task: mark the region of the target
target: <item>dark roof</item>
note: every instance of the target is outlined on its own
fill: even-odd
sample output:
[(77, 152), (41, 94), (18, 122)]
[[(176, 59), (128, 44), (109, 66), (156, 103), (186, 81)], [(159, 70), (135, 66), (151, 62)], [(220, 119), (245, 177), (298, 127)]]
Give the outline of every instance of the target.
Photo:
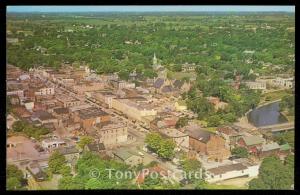
[(56, 150), (61, 153), (63, 155), (71, 154), (78, 153), (79, 153), (78, 148), (77, 150), (76, 146), (71, 146), (67, 147), (61, 147)]
[(102, 110), (98, 108), (92, 107), (93, 108), (88, 108), (77, 111), (79, 112), (79, 115), (81, 119), (87, 119), (96, 117), (101, 116), (105, 116), (109, 114), (107, 113)]
[(162, 84), (163, 86), (164, 80), (165, 79), (159, 78), (154, 82), (153, 86), (156, 88), (161, 88)]
[(42, 120), (56, 119), (53, 115), (45, 111), (38, 111), (34, 112), (34, 113), (32, 117), (35, 118), (40, 118), (38, 119)]
[(105, 147), (103, 143), (89, 143), (91, 144), (87, 144), (87, 146), (89, 150), (89, 151), (98, 152), (106, 149), (105, 148)]
[(209, 140), (212, 133), (210, 132), (199, 129), (188, 129), (186, 133), (191, 137), (200, 141), (204, 143), (207, 143)]
[(238, 164), (234, 164), (222, 166), (210, 169), (207, 170), (215, 175), (218, 175), (223, 174), (227, 172), (234, 171), (244, 170), (247, 169), (247, 166), (246, 166), (241, 163), (236, 163)]
[(179, 80), (175, 80), (173, 83), (174, 88), (180, 89), (183, 85), (184, 83), (184, 81)]
[(168, 93), (173, 91), (173, 87), (170, 85), (166, 85), (168, 86), (164, 86), (162, 89), (163, 94), (164, 93)]
[(57, 113), (58, 114), (68, 114), (69, 113), (69, 109), (67, 108), (56, 108), (52, 110), (54, 111), (53, 112)]

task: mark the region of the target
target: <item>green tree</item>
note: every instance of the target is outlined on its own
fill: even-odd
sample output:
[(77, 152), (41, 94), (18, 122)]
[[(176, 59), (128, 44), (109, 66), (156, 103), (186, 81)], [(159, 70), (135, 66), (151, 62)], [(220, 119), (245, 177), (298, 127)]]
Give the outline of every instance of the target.
[(246, 148), (242, 147), (235, 147), (237, 148), (233, 148), (231, 152), (232, 154), (238, 157), (243, 158), (247, 158), (248, 156), (248, 150)]
[(188, 118), (186, 117), (180, 117), (176, 123), (175, 127), (178, 128), (180, 128), (186, 126), (188, 123)]
[(208, 121), (207, 125), (210, 127), (216, 127), (220, 125), (221, 123), (221, 117), (218, 115), (211, 115), (213, 116), (209, 116), (207, 119), (207, 123)]
[(288, 166), (285, 166), (278, 157), (266, 157), (261, 164), (260, 168), (259, 169), (259, 174), (257, 179), (252, 180), (249, 184), (249, 189), (291, 189), (291, 185), (294, 184), (293, 177), (294, 172), (291, 171)]
[(66, 161), (65, 157), (60, 153), (58, 151), (54, 151), (49, 158), (48, 164), (49, 168), (50, 171), (55, 174), (61, 173), (61, 170), (65, 168), (64, 166)]
[(145, 142), (150, 149), (154, 151), (157, 151), (160, 147), (160, 143), (162, 140), (160, 134), (156, 133), (150, 133), (146, 135)]
[(160, 146), (158, 150), (157, 151), (158, 155), (163, 158), (166, 159), (171, 159), (174, 155), (174, 150), (176, 146), (175, 142), (174, 141), (170, 139), (165, 139), (167, 140), (163, 140), (160, 142)]
[(92, 137), (88, 136), (83, 136), (81, 138), (80, 136), (80, 141), (79, 141), (78, 145), (81, 149), (85, 149), (83, 148), (88, 144), (92, 143), (93, 139)]
[(7, 182), (6, 189), (9, 190), (24, 190), (25, 188), (25, 184), (27, 180), (24, 178), (24, 174), (22, 172), (17, 166), (8, 164), (7, 166), (6, 175)]

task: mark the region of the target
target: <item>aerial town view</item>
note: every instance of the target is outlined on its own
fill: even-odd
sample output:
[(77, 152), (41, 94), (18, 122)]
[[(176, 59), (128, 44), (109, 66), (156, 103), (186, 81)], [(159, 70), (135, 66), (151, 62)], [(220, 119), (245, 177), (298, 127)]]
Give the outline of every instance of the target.
[(213, 189), (294, 189), (294, 167), (295, 49), (295, 6), (8, 6), (6, 18), (6, 135), (6, 190), (65, 190), (128, 189), (144, 190), (151, 189), (194, 189), (198, 190)]

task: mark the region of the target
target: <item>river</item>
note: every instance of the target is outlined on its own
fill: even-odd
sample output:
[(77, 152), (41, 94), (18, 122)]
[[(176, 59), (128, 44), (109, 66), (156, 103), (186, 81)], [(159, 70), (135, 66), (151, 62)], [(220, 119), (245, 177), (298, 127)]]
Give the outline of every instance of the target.
[(249, 112), (247, 116), (250, 123), (257, 127), (261, 127), (263, 126), (279, 124), (288, 122), (288, 121), (279, 111), (279, 102), (275, 102), (267, 105), (256, 108)]

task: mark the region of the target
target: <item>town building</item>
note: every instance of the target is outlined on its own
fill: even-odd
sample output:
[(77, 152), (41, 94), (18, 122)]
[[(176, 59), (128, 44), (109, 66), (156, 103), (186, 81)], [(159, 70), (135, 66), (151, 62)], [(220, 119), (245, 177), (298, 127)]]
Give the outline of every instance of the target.
[(286, 78), (276, 77), (276, 79), (272, 80), (272, 85), (275, 86), (283, 88), (294, 88), (294, 78)]
[(80, 105), (81, 103), (81, 101), (71, 96), (64, 94), (57, 94), (56, 97), (57, 100), (62, 103), (63, 107), (66, 108)]
[(43, 148), (46, 149), (50, 150), (53, 149), (65, 146), (67, 145), (65, 141), (61, 139), (54, 139), (51, 138), (47, 139), (42, 140), (42, 142), (41, 143)]
[(246, 81), (248, 82), (244, 82), (246, 86), (250, 88), (250, 89), (261, 90), (266, 90), (267, 86), (266, 82), (264, 81)]
[(32, 114), (31, 119), (33, 121), (37, 121), (41, 123), (42, 124), (52, 123), (56, 126), (58, 123), (58, 119), (56, 118), (51, 114), (45, 111), (37, 111)]
[(220, 135), (224, 138), (226, 142), (225, 143), (226, 148), (230, 149), (230, 151), (235, 144), (243, 135), (243, 133), (236, 130), (232, 127), (228, 126), (225, 126), (217, 128), (216, 133)]
[(237, 178), (242, 177), (254, 177), (258, 175), (259, 171), (259, 165), (257, 164), (252, 163), (248, 162), (238, 162), (236, 163), (231, 164), (227, 165), (224, 165), (206, 170), (206, 176), (205, 180), (210, 183), (213, 183), (229, 179)]
[(107, 122), (98, 124), (93, 127), (93, 130), (96, 131), (97, 135), (99, 139), (99, 143), (103, 143), (105, 146), (106, 147), (114, 146), (118, 144), (123, 143), (127, 141), (128, 134), (127, 125), (123, 123), (114, 121), (115, 122)]
[(190, 149), (202, 155), (206, 156), (208, 161), (210, 160), (215, 161), (222, 161), (226, 159), (230, 156), (230, 152), (227, 148), (226, 150), (225, 140), (220, 136), (216, 134), (206, 131), (202, 130), (197, 126), (187, 126), (185, 131), (189, 136), (189, 145)]
[(133, 120), (141, 121), (145, 121), (145, 117), (154, 117), (157, 115), (157, 111), (153, 109), (151, 105), (137, 101), (134, 101), (134, 99), (130, 99), (114, 98), (116, 99), (112, 99), (112, 108), (113, 108), (123, 113)]
[(74, 113), (74, 121), (75, 123), (78, 122), (82, 125), (80, 126), (86, 130), (89, 129), (93, 126), (100, 123), (104, 123), (110, 121), (110, 115), (99, 108), (93, 107), (90, 108), (80, 109)]

